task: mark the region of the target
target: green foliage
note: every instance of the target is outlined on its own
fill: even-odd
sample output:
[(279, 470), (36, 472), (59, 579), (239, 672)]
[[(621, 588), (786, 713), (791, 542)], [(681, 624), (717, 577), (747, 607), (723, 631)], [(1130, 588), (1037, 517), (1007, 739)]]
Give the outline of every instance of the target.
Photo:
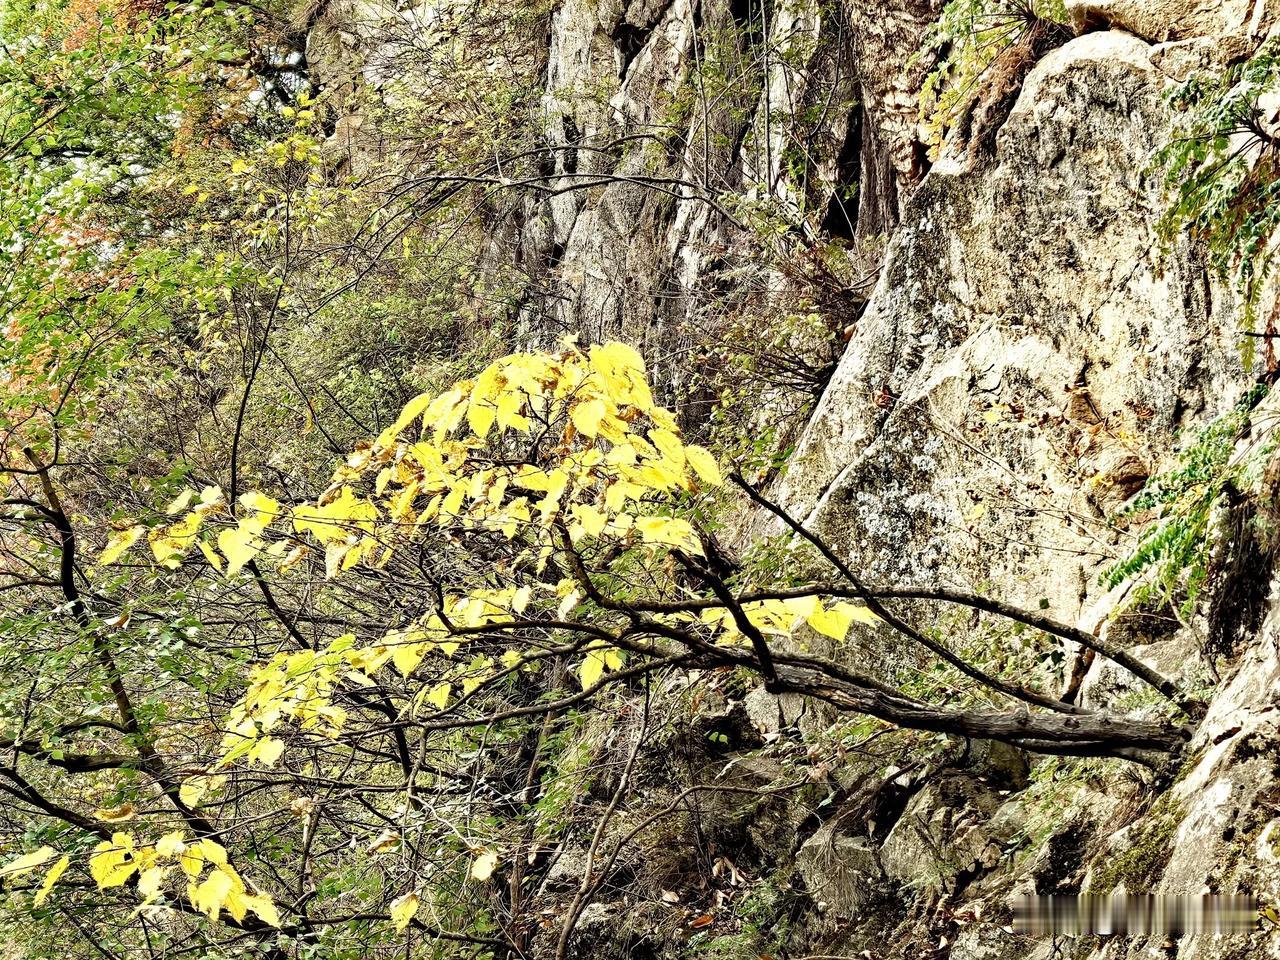
[(1062, 25), (1069, 21), (1063, 0), (951, 0), (927, 32), (924, 47), (913, 59), (913, 64), (933, 57), (935, 65), (922, 83), (919, 100), (926, 138), (935, 156), (943, 141), (981, 89), (998, 57), (1040, 23)]
[(1247, 392), (1230, 412), (1212, 421), (1198, 433), (1191, 444), (1179, 454), (1177, 468), (1152, 478), (1120, 516), (1134, 518), (1153, 511), (1157, 519), (1141, 533), (1129, 555), (1106, 569), (1100, 579), (1110, 588), (1126, 581), (1143, 578), (1129, 599), (1128, 604), (1167, 603), (1179, 597), (1183, 616), (1189, 615), (1205, 584), (1209, 558), (1215, 544), (1212, 526), (1214, 511), (1230, 487), (1244, 492), (1255, 484), (1258, 472), (1275, 445), (1274, 441), (1251, 445), (1239, 455), (1235, 447), (1248, 428), (1251, 413), (1266, 395), (1268, 388), (1259, 384)]
[[(1171, 101), (1184, 113), (1168, 143), (1155, 154), (1154, 165), (1162, 171), (1173, 196), (1158, 229), (1164, 241), (1171, 242), (1185, 230), (1207, 246), (1213, 266), (1223, 277), (1233, 276), (1246, 302), (1245, 330), (1254, 329), (1253, 312), (1264, 281), (1272, 269), (1274, 254), (1273, 238), (1280, 223), (1280, 182), (1277, 177), (1275, 130), (1266, 124), (1262, 100), (1276, 92), (1280, 79), (1280, 40), (1269, 40), (1248, 60), (1230, 65), (1220, 73), (1194, 75), (1173, 91)], [(1245, 348), (1251, 350), (1252, 340), (1246, 340)]]
[(5, 335), (0, 362), (7, 375), (0, 419), (26, 443), (45, 448), (53, 431), (93, 416), (93, 389), (137, 356), (138, 344), (179, 317), (204, 309), (235, 281), (224, 262), (211, 262), (155, 241), (165, 227), (140, 200), (149, 175), (166, 164), (184, 133), (179, 120), (193, 115), (221, 71), (219, 62), (241, 58), (250, 23), (247, 7), (171, 3), (155, 10), (127, 2), (63, 3), (29, 0), (4, 6), (0, 35), (13, 39), (0, 60), (0, 273), (4, 278), (0, 310)]

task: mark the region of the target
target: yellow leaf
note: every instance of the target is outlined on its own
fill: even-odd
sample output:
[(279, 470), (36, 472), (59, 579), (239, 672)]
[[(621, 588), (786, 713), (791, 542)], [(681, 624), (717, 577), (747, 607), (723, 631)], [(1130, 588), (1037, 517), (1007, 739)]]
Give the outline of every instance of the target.
[(423, 393), (411, 400), (402, 410), (396, 421), (379, 435), (375, 444), (376, 447), (385, 447), (393, 443), (410, 424), (425, 411), (435, 398), (431, 394)]
[(606, 662), (602, 650), (594, 649), (587, 653), (579, 669), (579, 679), (584, 690), (592, 687), (601, 680), (605, 671)]
[(187, 876), (193, 879), (199, 875), (204, 868), (205, 860), (197, 846), (187, 846), (179, 856), (179, 864)]
[(49, 869), (34, 899), (34, 904), (38, 906), (45, 902), (57, 882), (69, 867), (71, 857), (64, 855)]
[(372, 533), (379, 514), (375, 505), (367, 499), (358, 498), (350, 488), (342, 487), (337, 497), (322, 506), (301, 505), (293, 510), (293, 527), (299, 533), (309, 532), (324, 544), (345, 542), (353, 530), (360, 530), (366, 533)]
[(269, 737), (258, 740), (249, 751), (248, 756), (251, 761), (255, 761), (260, 765), (266, 767), (273, 767), (278, 761), (284, 750), (284, 742), (276, 738)]
[(531, 421), (520, 413), (525, 401), (524, 397), (515, 390), (509, 389), (504, 391), (497, 397), (496, 408), (496, 424), (501, 429), (513, 429), (525, 431), (529, 428)]
[(649, 411), (653, 405), (652, 397), (645, 375), (645, 366), (642, 357), (630, 346), (615, 341), (601, 345), (591, 347), (589, 352), (591, 368), (600, 375), (606, 384), (610, 398), (617, 404), (629, 404), (643, 411)]
[(217, 539), (218, 546), (228, 562), (226, 576), (230, 577), (241, 570), (259, 551), (260, 547), (254, 544), (255, 534), (242, 526), (232, 529), (227, 529), (220, 532)]
[(194, 777), (184, 782), (179, 789), (179, 800), (188, 807), (197, 807), (209, 789), (209, 777)]
[(213, 864), (222, 867), (227, 866), (228, 860), (225, 848), (215, 841), (206, 838), (202, 838), (191, 845), (190, 849), (196, 852), (200, 858)]
[(133, 819), (136, 815), (136, 809), (132, 803), (126, 803), (114, 808), (95, 810), (95, 817), (107, 823), (122, 823)]
[(169, 859), (178, 856), (186, 850), (185, 833), (179, 830), (171, 832), (162, 836), (155, 846), (156, 855)]
[(694, 445), (689, 445), (684, 448), (685, 455), (689, 465), (703, 482), (712, 486), (722, 485), (723, 481), (718, 465), (714, 457), (704, 448)]
[(270, 523), (282, 515), (282, 508), (279, 502), (257, 491), (248, 491), (238, 499), (250, 514), (241, 521), (241, 525), (260, 533)]
[(827, 610), (819, 609), (807, 617), (807, 622), (814, 630), (836, 640), (844, 640), (852, 623), (857, 622), (871, 625), (880, 619), (865, 606), (857, 606), (840, 601)]
[(511, 603), (511, 610), (518, 614), (522, 614), (527, 608), (532, 596), (532, 590), (530, 586), (526, 585), (518, 589), (513, 596)]
[(390, 918), (394, 928), (398, 932), (403, 931), (417, 914), (419, 907), (419, 899), (417, 895), (411, 892), (399, 897), (390, 904)]
[(222, 559), (212, 547), (202, 540), (197, 543), (199, 548), (206, 559), (214, 569), (221, 573), (224, 569), (224, 565)]
[[(780, 618), (792, 617), (799, 620), (806, 620), (811, 616), (822, 611), (822, 602), (818, 596), (810, 596), (791, 598), (779, 601), (765, 601), (771, 605), (776, 604), (775, 609), (779, 612)], [(788, 624), (787, 629), (789, 633), (792, 625)]]
[(394, 647), (392, 659), (396, 667), (404, 677), (408, 678), (424, 657), (427, 648), (421, 643), (410, 644), (402, 643)]
[(187, 489), (164, 508), (164, 512), (168, 515), (172, 516), (177, 514), (188, 507), (195, 496), (195, 491), (192, 489)]
[(279, 915), (274, 903), (270, 898), (264, 895), (244, 895), (242, 899), (245, 906), (256, 914), (264, 923), (277, 928), (281, 925)]
[(424, 427), (433, 425), (435, 429), (434, 437), (438, 444), (446, 435), (458, 426), (461, 420), (471, 388), (470, 382), (465, 381), (433, 400), (423, 416)]
[(441, 504), (440, 509), (441, 523), (447, 522), (457, 518), (461, 509), (463, 501), (467, 491), (467, 484), (460, 480), (452, 488)]
[(601, 422), (607, 414), (607, 408), (605, 402), (599, 399), (591, 399), (575, 404), (571, 412), (571, 419), (577, 431), (588, 438), (594, 438), (599, 434)]
[(98, 558), (98, 563), (105, 566), (113, 563), (120, 559), (140, 538), (146, 531), (146, 527), (142, 525), (136, 525), (125, 530), (114, 533), (110, 536), (106, 545)]
[(691, 524), (682, 518), (651, 517), (636, 517), (635, 525), (646, 543), (677, 547), (702, 556), (703, 551)]
[(603, 532), (607, 523), (607, 516), (591, 505), (585, 504), (574, 504), (570, 511), (573, 518), (580, 526), (583, 533), (588, 536), (597, 537)]
[(867, 606), (842, 603), (836, 604), (852, 622), (867, 625), (874, 625), (880, 622), (880, 618)]
[(820, 608), (806, 618), (809, 626), (819, 633), (839, 641), (845, 640), (852, 618), (841, 609), (841, 605), (837, 604), (828, 610)]
[(219, 869), (211, 872), (205, 880), (190, 891), (190, 899), (193, 906), (207, 915), (211, 920), (216, 919), (228, 895), (233, 887), (233, 879), (228, 873)]
[(148, 901), (154, 898), (158, 893), (167, 871), (164, 866), (154, 866), (143, 870), (139, 876), (137, 888), (139, 893)]
[(204, 514), (199, 509), (190, 513), (182, 520), (161, 530), (152, 530), (148, 537), (152, 551), (157, 563), (167, 567), (176, 569), (181, 563), (181, 559), (192, 546), (204, 519)]
[(473, 862), (470, 869), (470, 875), (472, 879), (481, 882), (487, 881), (492, 875), (498, 863), (498, 854), (493, 851), (486, 851), (478, 856)]
[(446, 708), (451, 690), (451, 684), (447, 682), (443, 682), (432, 686), (426, 696), (426, 701), (438, 710), (442, 710)]
[(385, 828), (374, 841), (367, 847), (367, 852), (372, 853), (377, 853), (396, 848), (401, 844), (402, 838), (399, 833)]
[(622, 510), (628, 499), (637, 500), (644, 495), (644, 488), (640, 485), (627, 480), (619, 480), (610, 485), (606, 493), (606, 508), (609, 512), (617, 513)]
[(655, 446), (661, 453), (665, 461), (668, 461), (677, 468), (683, 468), (686, 458), (684, 446), (678, 437), (671, 431), (659, 428), (649, 431), (649, 437)]
[(19, 857), (0, 868), (0, 878), (20, 875), (34, 870), (50, 860), (56, 855), (56, 850), (50, 846), (43, 846), (33, 852)]
[(237, 889), (233, 882), (233, 886), (224, 899), (224, 907), (237, 923), (244, 921), (248, 908), (247, 897), (243, 889)]
[(115, 832), (110, 840), (104, 840), (96, 846), (89, 862), (90, 874), (101, 889), (121, 886), (128, 881), (138, 867), (134, 855), (134, 840), (130, 833)]
[(485, 369), (478, 377), (471, 393), (467, 413), (467, 422), (474, 434), (481, 439), (486, 438), (496, 419), (497, 411), (495, 402), (499, 392), (502, 378), (500, 364), (494, 363)]
[(569, 592), (562, 600), (558, 607), (557, 614), (560, 620), (566, 619), (579, 602), (582, 595), (575, 589)]
[(491, 658), (485, 657), (477, 657), (468, 665), (468, 669), (471, 673), (463, 677), (461, 685), (464, 696), (468, 695), (490, 679), (490, 675), (486, 672), (492, 664)]

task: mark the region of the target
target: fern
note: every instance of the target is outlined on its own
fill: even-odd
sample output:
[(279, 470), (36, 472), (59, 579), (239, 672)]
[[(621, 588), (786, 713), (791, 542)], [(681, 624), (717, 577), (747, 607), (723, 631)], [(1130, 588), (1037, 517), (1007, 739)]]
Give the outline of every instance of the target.
[(1101, 581), (1109, 588), (1143, 578), (1127, 605), (1172, 602), (1175, 596), (1182, 596), (1180, 611), (1184, 617), (1191, 613), (1208, 577), (1208, 560), (1214, 545), (1212, 522), (1215, 507), (1220, 503), (1230, 485), (1244, 490), (1254, 485), (1258, 471), (1276, 444), (1272, 441), (1250, 447), (1239, 456), (1233, 456), (1237, 443), (1249, 427), (1250, 415), (1267, 393), (1267, 386), (1258, 384), (1247, 392), (1230, 412), (1212, 421), (1180, 455), (1177, 468), (1150, 479), (1140, 494), (1119, 515), (1126, 518), (1155, 509), (1160, 520), (1142, 533), (1130, 554), (1102, 572)]
[(1265, 121), (1264, 98), (1280, 90), (1280, 38), (1265, 42), (1254, 56), (1219, 73), (1195, 75), (1172, 91), (1171, 102), (1184, 113), (1169, 142), (1154, 155), (1155, 166), (1162, 170), (1171, 199), (1157, 230), (1167, 244), (1185, 231), (1205, 243), (1212, 264), (1221, 277), (1233, 278), (1245, 301), (1245, 330), (1255, 329), (1254, 313), (1263, 282), (1270, 273), (1274, 259), (1273, 239), (1280, 225), (1279, 139)]

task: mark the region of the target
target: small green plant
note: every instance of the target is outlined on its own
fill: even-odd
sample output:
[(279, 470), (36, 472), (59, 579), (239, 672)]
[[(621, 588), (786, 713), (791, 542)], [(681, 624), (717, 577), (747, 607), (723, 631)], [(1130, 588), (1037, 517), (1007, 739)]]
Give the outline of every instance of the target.
[(951, 0), (926, 35), (925, 45), (913, 59), (915, 63), (929, 56), (936, 57), (936, 65), (923, 81), (919, 101), (927, 142), (935, 156), (946, 135), (964, 118), (975, 98), (987, 82), (1001, 54), (1035, 30), (1065, 24), (1068, 19), (1063, 0)]
[[(1171, 92), (1171, 101), (1184, 115), (1167, 144), (1154, 155), (1155, 166), (1162, 171), (1171, 194), (1169, 206), (1159, 225), (1159, 233), (1167, 244), (1186, 231), (1206, 245), (1212, 266), (1223, 278), (1233, 277), (1245, 301), (1244, 330), (1253, 331), (1255, 323), (1254, 313), (1262, 285), (1273, 265), (1275, 232), (1280, 225), (1280, 184), (1277, 177), (1277, 139), (1275, 128), (1266, 123), (1266, 99), (1280, 88), (1280, 41), (1272, 40), (1262, 45), (1254, 56), (1217, 74), (1196, 74)], [(1246, 364), (1251, 360), (1253, 338), (1245, 337)]]
[(1154, 510), (1159, 520), (1142, 533), (1130, 554), (1104, 571), (1101, 580), (1109, 589), (1129, 580), (1145, 578), (1129, 599), (1129, 605), (1151, 603), (1164, 604), (1181, 597), (1180, 613), (1185, 617), (1191, 612), (1206, 582), (1210, 554), (1214, 546), (1213, 511), (1230, 489), (1250, 490), (1275, 443), (1271, 439), (1236, 454), (1237, 441), (1246, 433), (1251, 414), (1267, 393), (1266, 385), (1258, 384), (1246, 392), (1231, 411), (1207, 424), (1179, 457), (1177, 468), (1151, 478), (1139, 495), (1119, 515), (1127, 519)]
[(1174, 848), (1178, 829), (1185, 815), (1176, 800), (1161, 798), (1134, 829), (1129, 846), (1105, 860), (1090, 884), (1089, 892), (1098, 895), (1106, 895), (1122, 884), (1128, 893), (1138, 893), (1147, 891), (1158, 881), (1168, 862)]

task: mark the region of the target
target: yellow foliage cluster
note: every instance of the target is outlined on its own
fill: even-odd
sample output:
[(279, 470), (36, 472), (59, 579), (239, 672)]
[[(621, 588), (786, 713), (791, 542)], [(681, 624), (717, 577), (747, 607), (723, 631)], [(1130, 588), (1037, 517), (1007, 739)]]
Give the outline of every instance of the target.
[[(573, 635), (576, 625), (590, 626), (576, 669), (583, 690), (592, 690), (626, 665), (626, 652), (600, 636), (614, 618), (624, 629), (628, 620), (585, 600), (599, 597), (572, 558), (625, 554), (661, 578), (671, 551), (702, 556), (701, 537), (679, 510), (679, 496), (722, 484), (718, 463), (706, 449), (685, 442), (671, 413), (655, 403), (641, 356), (628, 346), (612, 343), (584, 349), (570, 343), (559, 353), (519, 353), (493, 362), (474, 379), (410, 400), (395, 422), (340, 463), (328, 488), (315, 501), (288, 506), (253, 490), (229, 505), (218, 487), (187, 491), (165, 509), (172, 521), (152, 528), (139, 524), (112, 535), (98, 563), (118, 563), (145, 535), (156, 564), (174, 569), (198, 554), (223, 577), (289, 571), (311, 554), (322, 560), (327, 579), (385, 567), (407, 543), (429, 542), (506, 544), (514, 558), (499, 578), (474, 578), (441, 590), (433, 611), (368, 643), (343, 635), (324, 648), (283, 652), (254, 668), (246, 694), (228, 717), (216, 769), (185, 781), (179, 795), (193, 807), (224, 778), (218, 771), (238, 761), (271, 767), (285, 755), (280, 730), (287, 726), (322, 737), (340, 736), (349, 716), (335, 696), (342, 687), (369, 688), (391, 681), (390, 670), (410, 684), (429, 655), (433, 670), (412, 694), (411, 709), (446, 710), (487, 682), (532, 665), (540, 651), (519, 648), (522, 629)], [(171, 867), (187, 871), (191, 904), (209, 916), (254, 914), (276, 924), (271, 901), (248, 893), (216, 843), (183, 844), (177, 834), (141, 850), (123, 833), (100, 846), (89, 866), (100, 885), (117, 885), (137, 873), (139, 889), (152, 898)], [(841, 641), (853, 623), (876, 619), (866, 607), (812, 596), (744, 601), (736, 612), (766, 636), (787, 637), (804, 627)], [(722, 644), (744, 643), (739, 622), (727, 605), (701, 602), (650, 614), (652, 620)], [(391, 905), (391, 925), (402, 931), (419, 912), (418, 895), (407, 892)], [(468, 875), (483, 883), (498, 863), (496, 851), (480, 850)], [(509, 637), (502, 655), (466, 652), (474, 637)]]
[[(185, 876), (187, 897), (194, 908), (215, 920), (224, 910), (239, 923), (251, 912), (268, 925), (280, 927), (280, 919), (273, 901), (266, 895), (249, 892), (239, 874), (229, 862), (224, 847), (207, 838), (189, 841), (183, 831), (175, 831), (163, 836), (153, 844), (139, 845), (131, 833), (119, 831), (97, 845), (88, 859), (89, 874), (100, 890), (121, 887), (133, 880), (145, 904), (155, 903), (160, 899), (166, 880), (173, 874)], [(45, 846), (12, 861), (0, 870), (0, 879), (33, 872), (58, 855), (52, 847)], [(49, 869), (35, 897), (36, 906), (43, 902), (71, 863), (71, 857), (63, 854)]]
[[(158, 564), (174, 567), (197, 545), (212, 565), (232, 576), (263, 552), (288, 568), (309, 548), (306, 536), (323, 549), (329, 576), (362, 564), (377, 566), (388, 562), (395, 542), (426, 526), (495, 531), (513, 539), (519, 531), (563, 526), (573, 542), (608, 535), (701, 552), (691, 525), (681, 518), (633, 515), (644, 497), (721, 483), (718, 467), (708, 450), (682, 442), (672, 414), (654, 403), (641, 358), (632, 348), (613, 342), (584, 352), (573, 347), (560, 354), (515, 354), (492, 363), (473, 381), (464, 381), (443, 394), (417, 396), (373, 443), (360, 446), (339, 468), (329, 489), (315, 502), (287, 509), (256, 491), (241, 496), (238, 524), (217, 534), (217, 551), (200, 533), (207, 518), (227, 510), (221, 489), (206, 487), (189, 513), (177, 522), (150, 531), (140, 524), (113, 535), (98, 560), (103, 565), (118, 562), (146, 532)], [(263, 535), (277, 519), (288, 525), (271, 545)], [(168, 508), (174, 514), (189, 506), (197, 494), (190, 490)], [(372, 479), (372, 496), (359, 494), (354, 485)], [(526, 450), (506, 450), (524, 440)], [(417, 437), (405, 435), (420, 424)]]
[[(819, 633), (836, 640), (844, 640), (852, 623), (874, 624), (878, 619), (867, 607), (840, 601), (828, 606), (816, 595), (780, 599), (773, 599), (744, 603), (741, 608), (748, 621), (765, 635), (791, 636), (802, 623)], [(722, 606), (705, 610), (701, 618), (703, 622), (716, 628), (727, 638), (739, 637), (739, 631), (730, 611)]]
[[(239, 516), (214, 536), (200, 537), (206, 516), (229, 513), (217, 488), (187, 494), (169, 507), (170, 514), (192, 507), (183, 519), (147, 534), (158, 564), (176, 566), (195, 545), (223, 575), (234, 576), (254, 559), (287, 571), (311, 551), (322, 552), (327, 577), (358, 567), (385, 567), (401, 544), (427, 537), (496, 536), (515, 543), (533, 576), (523, 585), (445, 594), (438, 610), (363, 647), (351, 636), (340, 637), (327, 648), (280, 654), (254, 671), (248, 693), (229, 718), (220, 766), (243, 758), (268, 767), (280, 760), (284, 743), (270, 734), (287, 723), (324, 736), (337, 736), (348, 715), (332, 698), (338, 685), (374, 686), (373, 676), (390, 663), (407, 680), (430, 653), (453, 659), (474, 634), (527, 623), (568, 622), (583, 600), (582, 585), (567, 577), (553, 583), (541, 576), (555, 552), (603, 542), (659, 555), (674, 550), (701, 556), (703, 547), (691, 522), (672, 513), (673, 496), (723, 483), (717, 463), (707, 450), (684, 442), (672, 413), (655, 403), (640, 354), (620, 342), (581, 348), (571, 342), (559, 353), (520, 353), (502, 358), (446, 392), (416, 396), (376, 439), (357, 448), (338, 468), (328, 489), (315, 501), (288, 508), (256, 491), (239, 497)], [(742, 609), (752, 624), (767, 634), (788, 636), (802, 624), (832, 638), (843, 639), (852, 623), (875, 619), (865, 607), (805, 597), (749, 603)], [(512, 648), (496, 661), (484, 654), (458, 660), (454, 669), (418, 691), (414, 704), (445, 710), (457, 691), (464, 697), (491, 678), (522, 666), (526, 655)], [(701, 613), (670, 613), (661, 620), (712, 632), (723, 644), (743, 641), (731, 613), (721, 605)], [(596, 639), (584, 649), (577, 673), (585, 690), (624, 665), (624, 652)], [(99, 561), (116, 562), (141, 535), (135, 528), (114, 536)]]

